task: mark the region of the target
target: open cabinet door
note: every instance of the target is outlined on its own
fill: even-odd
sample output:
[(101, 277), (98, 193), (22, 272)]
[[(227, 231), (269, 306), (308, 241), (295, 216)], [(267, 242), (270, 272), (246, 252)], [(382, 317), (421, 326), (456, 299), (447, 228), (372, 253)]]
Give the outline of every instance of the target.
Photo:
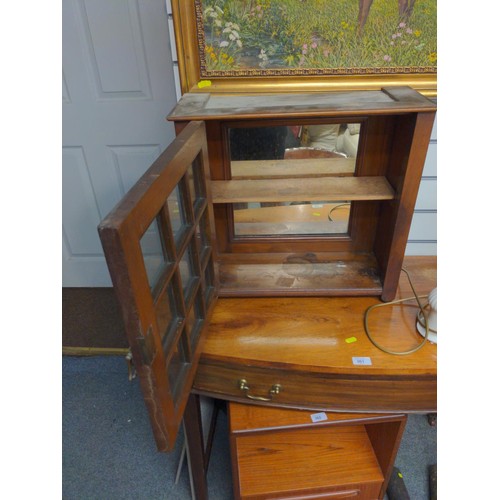
[(100, 224), (98, 229), (110, 273), (123, 315), (126, 331), (159, 452), (173, 449), (197, 367), (203, 339), (217, 296), (217, 274), (214, 269), (214, 229), (209, 180), (209, 170), (204, 122), (190, 122), (179, 135)]

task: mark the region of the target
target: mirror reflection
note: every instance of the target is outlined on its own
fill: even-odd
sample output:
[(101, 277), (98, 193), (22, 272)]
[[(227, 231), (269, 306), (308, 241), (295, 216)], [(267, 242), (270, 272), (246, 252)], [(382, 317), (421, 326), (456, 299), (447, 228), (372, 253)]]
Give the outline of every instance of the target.
[(268, 203), (249, 203), (247, 207), (234, 210), (234, 228), (235, 236), (317, 235), (330, 234), (347, 234), (350, 210), (350, 202), (285, 202), (272, 206)]
[[(231, 160), (230, 165), (232, 179), (269, 179), (278, 190), (280, 179), (304, 178), (304, 189), (307, 193), (307, 179), (313, 177), (354, 176), (361, 123), (331, 123), (324, 124), (242, 128), (230, 128), (229, 135)], [(298, 194), (298, 198), (285, 202), (274, 202), (266, 201), (250, 203), (233, 203), (235, 236), (308, 235), (344, 235), (348, 233), (350, 209), (350, 203), (342, 200), (327, 200), (319, 202), (307, 200), (307, 194)]]

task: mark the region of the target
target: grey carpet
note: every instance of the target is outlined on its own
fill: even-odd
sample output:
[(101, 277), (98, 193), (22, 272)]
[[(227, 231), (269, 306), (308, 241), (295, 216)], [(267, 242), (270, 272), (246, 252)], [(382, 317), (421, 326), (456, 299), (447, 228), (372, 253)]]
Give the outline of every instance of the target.
[[(70, 500), (104, 499), (109, 500), (187, 500), (191, 499), (187, 467), (184, 467), (178, 484), (174, 484), (176, 470), (182, 447), (182, 435), (178, 438), (175, 450), (169, 454), (157, 453), (138, 381), (128, 382), (126, 365), (123, 357), (93, 357), (63, 357), (62, 383), (63, 411), (62, 442), (63, 446), (62, 475), (63, 499)], [(436, 428), (429, 426), (425, 415), (412, 415), (409, 419), (396, 462), (403, 475), (411, 500), (429, 500), (428, 476), (428, 466), (436, 463)], [(227, 417), (220, 411), (208, 474), (209, 494), (210, 500), (230, 500), (232, 496), (231, 472), (227, 431)]]

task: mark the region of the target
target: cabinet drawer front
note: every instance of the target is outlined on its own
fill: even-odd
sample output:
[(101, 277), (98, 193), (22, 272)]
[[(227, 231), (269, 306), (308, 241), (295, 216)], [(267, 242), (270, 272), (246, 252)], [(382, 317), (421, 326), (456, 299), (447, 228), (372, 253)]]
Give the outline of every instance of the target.
[(245, 496), (238, 497), (242, 500), (326, 500), (341, 500), (345, 499), (366, 500), (374, 500), (378, 498), (382, 486), (382, 482), (378, 483), (369, 483), (357, 484), (332, 488), (327, 491), (310, 493), (309, 492), (281, 494), (272, 494)]
[(198, 368), (193, 388), (195, 392), (218, 398), (243, 402), (265, 402), (278, 406), (286, 406), (298, 408), (314, 408), (337, 411), (388, 412), (434, 412), (437, 408), (437, 389), (436, 378), (431, 376), (397, 377), (385, 376), (377, 377), (372, 375), (366, 376), (331, 375), (314, 373), (302, 373), (284, 369), (262, 368), (253, 366), (225, 365), (212, 363), (202, 360)]

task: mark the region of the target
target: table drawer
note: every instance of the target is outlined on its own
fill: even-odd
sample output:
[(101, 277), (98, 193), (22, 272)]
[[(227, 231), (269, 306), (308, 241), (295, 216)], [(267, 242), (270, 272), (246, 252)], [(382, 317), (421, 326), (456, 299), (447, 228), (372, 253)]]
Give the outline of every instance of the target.
[(336, 411), (387, 412), (420, 412), (424, 413), (436, 411), (436, 378), (432, 376), (382, 376), (372, 375), (366, 376), (325, 374), (309, 372), (299, 372), (283, 367), (264, 367), (225, 364), (201, 359), (193, 387), (194, 392), (232, 401), (263, 403), (269, 402), (277, 406), (301, 408), (316, 408)]

